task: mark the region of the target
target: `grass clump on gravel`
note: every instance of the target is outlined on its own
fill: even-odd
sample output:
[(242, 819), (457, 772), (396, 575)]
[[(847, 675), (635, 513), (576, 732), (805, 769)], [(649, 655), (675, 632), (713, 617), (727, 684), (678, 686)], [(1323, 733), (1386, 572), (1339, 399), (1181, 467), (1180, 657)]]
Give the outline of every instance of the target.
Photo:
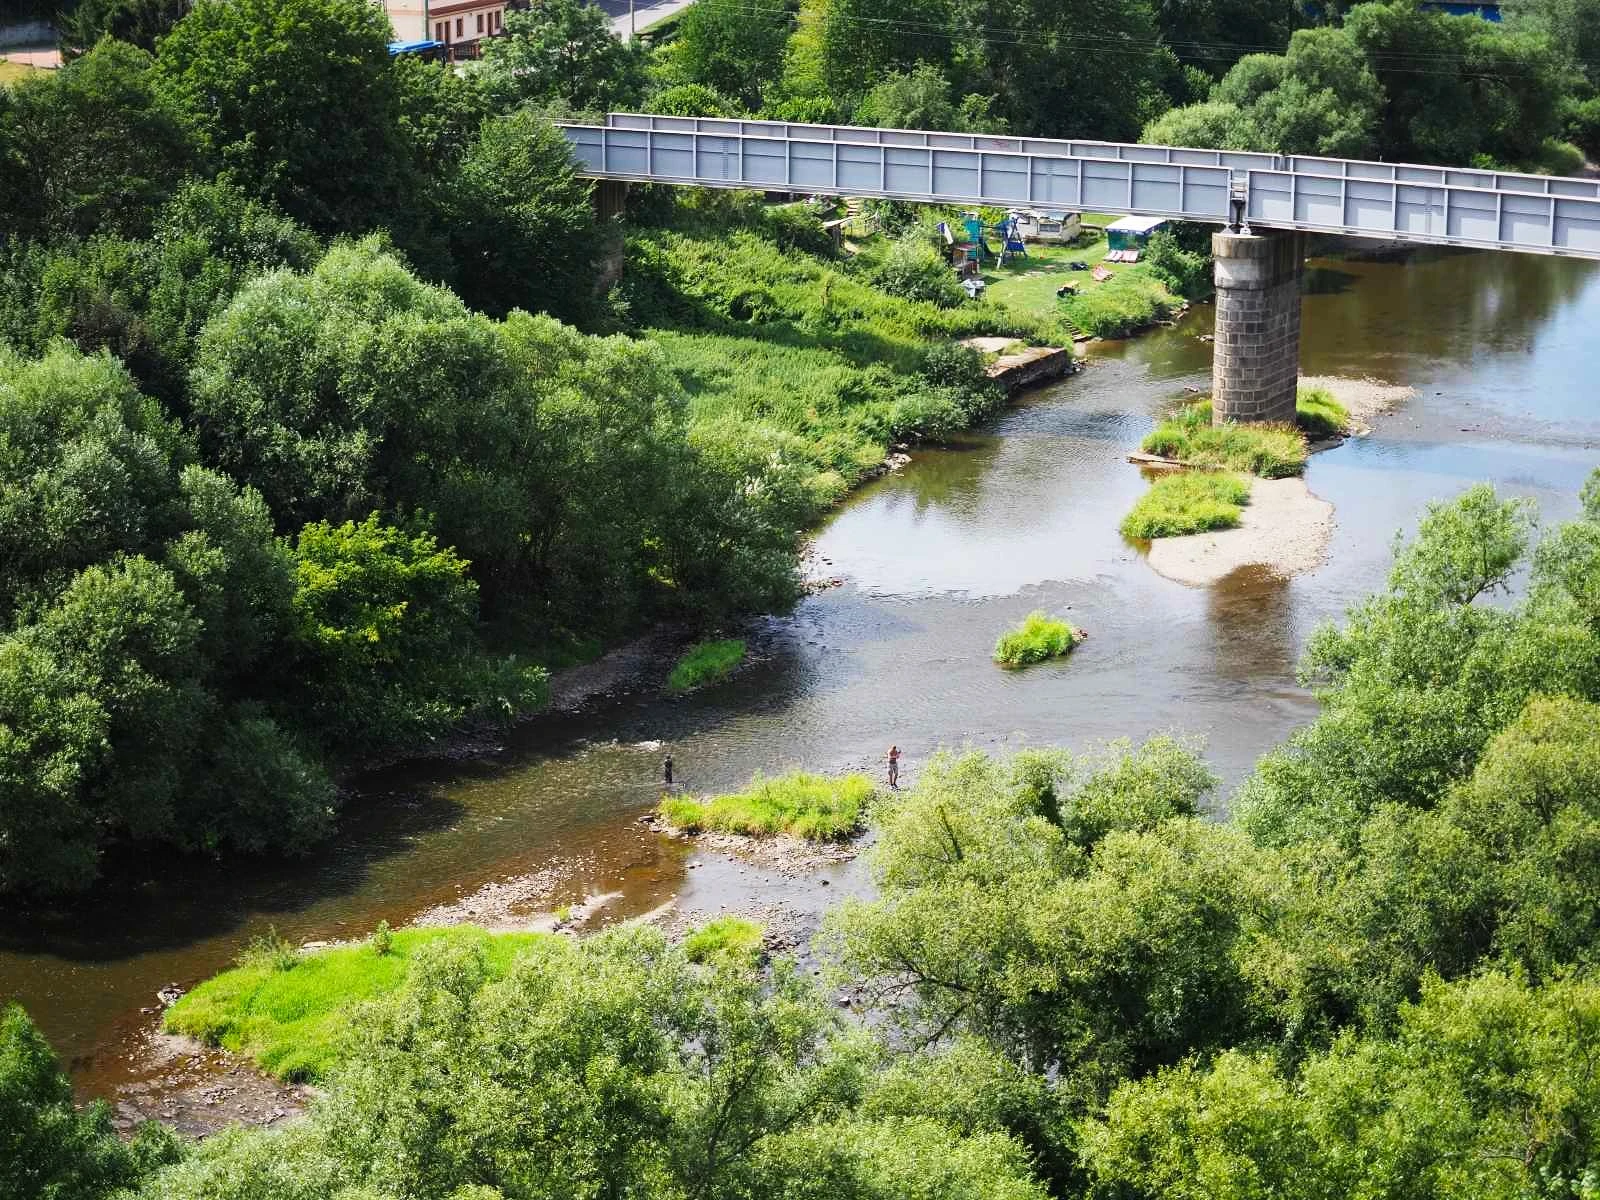
[(1350, 413), (1326, 388), (1302, 388), (1297, 392), (1296, 423), (1299, 428), (1312, 438), (1330, 437), (1344, 433), (1350, 427)]
[(683, 946), (686, 955), (692, 962), (703, 963), (716, 961), (752, 964), (759, 960), (762, 948), (763, 932), (761, 926), (743, 917), (717, 917), (684, 937)]
[(1161, 424), (1142, 441), (1142, 450), (1195, 467), (1248, 473), (1272, 480), (1302, 474), (1308, 454), (1305, 438), (1296, 427), (1285, 424), (1263, 423), (1213, 425), (1209, 400), (1187, 406)]
[(658, 810), (667, 822), (684, 832), (695, 833), (708, 830), (757, 836), (781, 833), (816, 841), (840, 840), (856, 832), (863, 822), (865, 806), (875, 790), (870, 778), (857, 774), (835, 777), (795, 772), (772, 778), (757, 775), (745, 792), (706, 798), (672, 796), (663, 800)]
[(380, 940), (302, 953), (275, 938), (256, 943), (239, 958), (237, 966), (205, 981), (177, 1001), (164, 1015), (164, 1028), (249, 1057), (270, 1074), (288, 1081), (324, 1080), (343, 1056), (352, 1006), (397, 992), (406, 984), (413, 955), (424, 945), (447, 940), (481, 944), (492, 979), (502, 977), (520, 952), (547, 935), (534, 933), (493, 934), (474, 926), (398, 929)]
[(1083, 640), (1083, 633), (1066, 622), (1049, 617), (1043, 611), (1035, 611), (1027, 616), (1019, 627), (1003, 634), (997, 641), (994, 652), (994, 660), (1003, 666), (1014, 668), (1065, 655)]
[(673, 669), (667, 681), (668, 690), (681, 692), (726, 676), (744, 659), (747, 644), (741, 639), (724, 639), (698, 643), (683, 655)]
[(1167, 475), (1157, 480), (1122, 521), (1121, 530), (1128, 537), (1147, 540), (1231, 528), (1238, 525), (1241, 507), (1249, 501), (1250, 483), (1236, 474), (1183, 472)]

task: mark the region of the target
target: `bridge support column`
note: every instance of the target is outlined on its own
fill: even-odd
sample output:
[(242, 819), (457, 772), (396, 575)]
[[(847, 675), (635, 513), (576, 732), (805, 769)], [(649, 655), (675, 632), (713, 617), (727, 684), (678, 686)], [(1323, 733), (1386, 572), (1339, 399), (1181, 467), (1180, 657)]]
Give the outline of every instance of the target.
[(624, 210), (628, 188), (628, 180), (598, 179), (592, 193), (592, 201), (599, 219), (604, 221), (621, 214)]
[(1303, 238), (1300, 234), (1279, 232), (1243, 233), (1224, 231), (1213, 234), (1214, 280), (1216, 289), (1213, 373), (1213, 421), (1294, 421), (1300, 326), (1300, 283), (1303, 261)]

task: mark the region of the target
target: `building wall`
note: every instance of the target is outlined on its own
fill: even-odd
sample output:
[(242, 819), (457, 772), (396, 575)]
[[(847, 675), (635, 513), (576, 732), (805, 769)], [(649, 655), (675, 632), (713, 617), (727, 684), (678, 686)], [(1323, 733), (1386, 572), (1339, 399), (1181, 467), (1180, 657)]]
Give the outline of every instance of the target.
[(438, 40), (451, 46), (473, 48), (480, 39), (501, 32), (506, 5), (504, 0), (433, 0), (427, 4), (422, 0), (383, 0), (383, 5), (399, 41)]

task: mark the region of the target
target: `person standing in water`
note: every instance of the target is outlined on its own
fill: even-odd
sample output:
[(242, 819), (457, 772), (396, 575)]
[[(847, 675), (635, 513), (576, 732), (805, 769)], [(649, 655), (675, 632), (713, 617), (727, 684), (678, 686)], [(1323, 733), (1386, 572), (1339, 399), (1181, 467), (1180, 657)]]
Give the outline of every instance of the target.
[(664, 786), (670, 790), (673, 786), (673, 758), (669, 755), (664, 759), (663, 766), (663, 778)]
[(898, 790), (898, 781), (900, 752), (897, 745), (892, 745), (888, 754), (888, 784), (891, 789)]

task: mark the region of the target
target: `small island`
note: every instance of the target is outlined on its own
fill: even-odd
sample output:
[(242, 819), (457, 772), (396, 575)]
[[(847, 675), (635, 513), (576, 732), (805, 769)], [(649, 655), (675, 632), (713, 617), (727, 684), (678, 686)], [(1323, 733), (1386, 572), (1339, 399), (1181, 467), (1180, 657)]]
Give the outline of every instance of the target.
[(1016, 668), (1066, 655), (1086, 637), (1084, 632), (1064, 621), (1050, 617), (1042, 611), (1035, 611), (1027, 616), (1019, 627), (1002, 635), (995, 645), (994, 660), (1003, 667)]

